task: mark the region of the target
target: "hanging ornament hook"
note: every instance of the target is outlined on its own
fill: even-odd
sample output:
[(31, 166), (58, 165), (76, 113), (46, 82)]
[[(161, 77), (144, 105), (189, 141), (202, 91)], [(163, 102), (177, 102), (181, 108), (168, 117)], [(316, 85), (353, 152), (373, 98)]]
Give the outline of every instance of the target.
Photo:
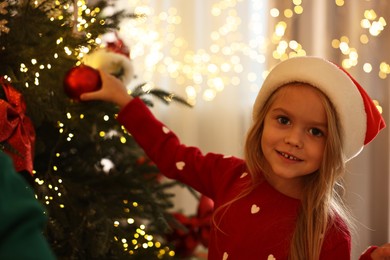
[(77, 29), (78, 25), (78, 6), (77, 4), (78, 0), (74, 0), (73, 17), (74, 18), (73, 31), (74, 34), (78, 34), (78, 27)]

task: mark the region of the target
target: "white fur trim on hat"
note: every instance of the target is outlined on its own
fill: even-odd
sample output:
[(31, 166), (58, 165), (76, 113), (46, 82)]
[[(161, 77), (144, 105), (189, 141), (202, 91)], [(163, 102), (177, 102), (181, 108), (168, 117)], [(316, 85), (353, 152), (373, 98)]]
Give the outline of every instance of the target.
[(363, 100), (355, 84), (347, 74), (333, 63), (318, 57), (295, 57), (284, 61), (275, 66), (268, 75), (263, 84), (256, 99), (253, 109), (253, 114), (255, 118), (270, 95), (280, 87), (288, 83), (295, 82), (307, 83), (316, 87), (322, 91), (327, 96), (334, 106), (340, 120), (342, 139), (344, 143), (343, 147), (343, 151), (347, 161), (358, 155), (363, 148), (365, 139), (366, 129), (366, 114)]
[(104, 71), (109, 74), (116, 76), (117, 74), (119, 78), (125, 86), (130, 83), (134, 76), (134, 71), (133, 64), (130, 58), (126, 57), (122, 54), (111, 51), (107, 49), (101, 48), (84, 56), (83, 60), (82, 60), (84, 64), (92, 67), (96, 69), (100, 69)]

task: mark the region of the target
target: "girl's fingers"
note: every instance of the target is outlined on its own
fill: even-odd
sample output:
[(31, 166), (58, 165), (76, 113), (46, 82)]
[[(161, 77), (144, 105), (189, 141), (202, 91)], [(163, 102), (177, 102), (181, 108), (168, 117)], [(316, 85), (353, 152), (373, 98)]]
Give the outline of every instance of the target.
[(97, 95), (100, 90), (99, 91), (91, 92), (84, 93), (80, 95), (80, 100), (85, 101), (87, 101), (91, 100), (98, 99), (98, 95)]

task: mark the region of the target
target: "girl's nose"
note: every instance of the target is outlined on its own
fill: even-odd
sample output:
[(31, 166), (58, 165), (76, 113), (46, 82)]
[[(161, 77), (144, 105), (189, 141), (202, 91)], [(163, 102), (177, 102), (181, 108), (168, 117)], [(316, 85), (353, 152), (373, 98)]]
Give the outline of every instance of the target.
[(286, 143), (297, 148), (303, 148), (303, 138), (302, 134), (299, 130), (295, 129), (291, 129), (291, 130), (286, 136), (284, 140), (285, 142)]

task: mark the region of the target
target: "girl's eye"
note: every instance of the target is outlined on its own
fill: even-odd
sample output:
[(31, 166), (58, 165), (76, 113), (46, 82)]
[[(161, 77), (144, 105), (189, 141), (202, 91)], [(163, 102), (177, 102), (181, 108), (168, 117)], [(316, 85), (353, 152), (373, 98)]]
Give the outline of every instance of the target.
[(317, 136), (319, 137), (324, 136), (324, 134), (320, 129), (316, 128), (312, 128), (309, 130), (310, 134), (312, 134), (313, 136)]
[(277, 121), (281, 124), (286, 125), (290, 124), (290, 121), (287, 117), (283, 116), (279, 116), (277, 119)]

